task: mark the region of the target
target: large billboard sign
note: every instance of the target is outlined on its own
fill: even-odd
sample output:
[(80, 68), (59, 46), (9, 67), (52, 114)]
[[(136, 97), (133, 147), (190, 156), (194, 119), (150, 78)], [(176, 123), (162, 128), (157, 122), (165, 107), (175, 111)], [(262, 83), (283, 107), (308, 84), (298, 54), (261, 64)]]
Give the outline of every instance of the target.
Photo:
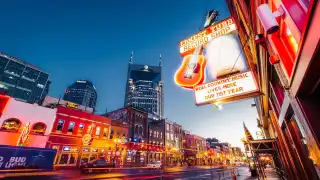
[(10, 146), (0, 145), (0, 170), (3, 171), (17, 169), (15, 170), (28, 169), (49, 170), (53, 170), (53, 165), (54, 159), (56, 155), (56, 150), (47, 148), (34, 148), (28, 147)]
[(194, 90), (196, 105), (212, 103), (221, 101), (226, 102), (244, 98), (254, 94), (256, 96), (259, 90), (254, 77), (248, 68), (247, 61), (242, 49), (234, 20), (232, 18), (228, 18), (208, 27), (196, 34), (180, 42), (179, 47), (180, 55), (184, 58), (174, 77), (175, 83), (179, 86), (190, 90)]
[(259, 91), (258, 86), (256, 82), (252, 73), (250, 72), (244, 72), (246, 73), (241, 73), (237, 74), (221, 79), (208, 83), (200, 85), (194, 87), (194, 93), (196, 105), (200, 105), (218, 102), (223, 102), (231, 98), (243, 96), (250, 94), (255, 94)]

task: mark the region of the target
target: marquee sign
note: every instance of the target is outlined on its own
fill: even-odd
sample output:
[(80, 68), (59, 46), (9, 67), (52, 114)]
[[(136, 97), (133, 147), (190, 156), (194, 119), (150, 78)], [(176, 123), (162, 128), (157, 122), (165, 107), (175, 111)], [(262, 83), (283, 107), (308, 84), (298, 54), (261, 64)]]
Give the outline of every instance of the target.
[(200, 85), (194, 87), (194, 92), (196, 105), (199, 105), (212, 103), (222, 101), (232, 98), (236, 96), (246, 95), (251, 93), (255, 93), (259, 92), (258, 86), (256, 82), (252, 73), (253, 72), (244, 72), (246, 73), (235, 74), (237, 75), (230, 76), (226, 78), (218, 80), (208, 83)]
[(234, 20), (230, 17), (214, 24), (208, 27), (194, 35), (186, 39), (179, 42), (179, 52), (183, 59), (179, 67), (176, 71), (174, 76), (174, 80), (177, 85), (183, 88), (194, 91), (195, 104), (200, 105), (214, 103), (224, 103), (234, 101), (259, 95), (259, 89), (254, 76), (248, 67), (248, 63), (239, 38)]

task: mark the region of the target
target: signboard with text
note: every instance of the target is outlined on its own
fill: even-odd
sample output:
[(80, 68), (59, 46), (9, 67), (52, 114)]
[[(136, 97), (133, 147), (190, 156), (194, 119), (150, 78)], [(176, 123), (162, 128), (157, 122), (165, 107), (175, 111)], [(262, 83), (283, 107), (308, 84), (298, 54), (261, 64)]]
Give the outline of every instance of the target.
[(194, 87), (194, 93), (196, 105), (208, 104), (211, 103), (220, 102), (224, 102), (228, 99), (232, 99), (233, 97), (238, 96), (252, 94), (259, 92), (259, 89), (257, 84), (252, 73), (250, 72), (244, 72), (246, 73), (241, 73), (234, 75), (208, 83), (200, 85)]
[(214, 103), (225, 103), (259, 95), (260, 91), (253, 74), (248, 67), (247, 58), (240, 41), (235, 22), (230, 16), (229, 18), (216, 22), (212, 25), (202, 30), (194, 35), (179, 42), (179, 52), (183, 59), (174, 76), (174, 80), (177, 85), (183, 88), (194, 91), (195, 103), (196, 105), (200, 105)]
[(208, 42), (217, 37), (225, 35), (230, 33), (236, 30), (236, 26), (232, 18), (228, 18), (215, 24), (186, 39), (181, 41), (179, 44), (180, 53), (181, 57), (191, 53), (198, 46), (207, 44)]
[(48, 170), (52, 170), (53, 166), (53, 162), (56, 154), (56, 150), (47, 148), (36, 148), (26, 147), (10, 146), (0, 145), (0, 170), (22, 169), (35, 169)]

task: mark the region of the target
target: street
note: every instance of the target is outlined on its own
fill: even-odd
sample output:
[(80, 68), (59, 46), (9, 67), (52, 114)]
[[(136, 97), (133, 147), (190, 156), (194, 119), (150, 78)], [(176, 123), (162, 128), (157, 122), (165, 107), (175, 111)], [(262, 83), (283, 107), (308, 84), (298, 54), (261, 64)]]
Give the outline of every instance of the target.
[[(129, 180), (150, 179), (154, 180), (161, 179), (171, 180), (200, 179), (220, 179), (232, 179), (231, 168), (222, 167), (218, 167), (212, 168), (204, 166), (205, 167), (184, 167), (166, 168), (164, 172), (157, 170), (125, 170), (120, 172), (102, 173), (82, 174), (77, 171), (70, 170), (68, 171), (58, 171), (46, 174), (35, 174), (32, 176), (25, 174), (24, 176), (8, 177), (1, 178), (3, 179), (18, 180), (23, 179), (46, 180), (71, 179), (78, 180), (101, 179), (109, 179), (118, 180), (122, 179)], [(243, 167), (235, 167), (235, 175), (239, 174), (238, 179), (247, 179), (249, 176), (247, 167), (241, 166)]]

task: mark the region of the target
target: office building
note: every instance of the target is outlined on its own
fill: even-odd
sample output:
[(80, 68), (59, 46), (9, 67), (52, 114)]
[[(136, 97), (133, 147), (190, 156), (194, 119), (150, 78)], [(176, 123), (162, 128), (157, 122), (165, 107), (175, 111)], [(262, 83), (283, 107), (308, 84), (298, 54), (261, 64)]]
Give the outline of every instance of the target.
[(89, 81), (85, 80), (78, 80), (70, 86), (67, 89), (63, 98), (63, 100), (71, 102), (87, 107), (95, 109), (97, 100), (97, 94), (95, 86)]
[(158, 116), (160, 120), (163, 116), (163, 86), (161, 74), (162, 72), (161, 55), (160, 57), (159, 66), (153, 66), (137, 64), (133, 64), (133, 56), (132, 54), (129, 62), (127, 78), (125, 99), (124, 106), (132, 105), (132, 106), (137, 108), (142, 109), (157, 116)]
[(44, 99), (47, 94), (49, 90), (50, 82), (48, 73), (44, 72), (37, 67), (19, 59), (8, 55), (4, 53), (0, 52), (0, 92), (6, 92), (6, 94), (18, 100), (30, 103), (38, 103)]

